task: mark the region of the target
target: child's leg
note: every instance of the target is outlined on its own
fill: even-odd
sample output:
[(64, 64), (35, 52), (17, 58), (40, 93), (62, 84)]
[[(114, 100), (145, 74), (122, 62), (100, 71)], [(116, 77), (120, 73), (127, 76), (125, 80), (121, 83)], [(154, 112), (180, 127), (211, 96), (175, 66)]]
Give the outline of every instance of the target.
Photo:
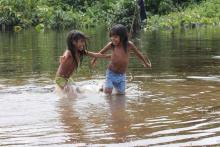
[(114, 83), (114, 87), (116, 88), (117, 92), (117, 94), (121, 94), (124, 95), (125, 93), (125, 81), (124, 80), (117, 83)]
[(105, 88), (104, 93), (108, 94), (112, 94), (112, 88)]
[(74, 85), (67, 84), (64, 88), (64, 91), (63, 91), (65, 94), (67, 98), (76, 98), (77, 96), (76, 87), (72, 86)]
[(116, 79), (113, 81), (113, 85), (116, 89), (117, 90), (117, 94), (125, 94), (125, 88), (126, 82), (126, 78), (125, 74), (118, 74)]
[(55, 80), (56, 85), (56, 89), (55, 90), (57, 94), (59, 97), (68, 98), (73, 98), (77, 97), (77, 94), (74, 86), (69, 84), (68, 83), (68, 79), (66, 79), (62, 77), (56, 77)]
[(57, 85), (58, 86), (59, 86), (62, 90), (67, 83), (68, 83), (68, 79), (62, 78), (64, 77), (56, 76), (55, 78), (55, 82)]
[(59, 87), (61, 86), (56, 85), (56, 87), (55, 91), (58, 96), (64, 98), (76, 98), (77, 97), (77, 93), (74, 87), (74, 86), (68, 84), (64, 86), (64, 88)]
[(109, 94), (111, 94), (113, 89), (112, 76), (110, 71), (108, 69), (106, 72), (106, 77), (104, 89), (104, 93)]
[(106, 79), (105, 83), (104, 92), (104, 93), (109, 94), (111, 94), (113, 89), (113, 85), (111, 80)]

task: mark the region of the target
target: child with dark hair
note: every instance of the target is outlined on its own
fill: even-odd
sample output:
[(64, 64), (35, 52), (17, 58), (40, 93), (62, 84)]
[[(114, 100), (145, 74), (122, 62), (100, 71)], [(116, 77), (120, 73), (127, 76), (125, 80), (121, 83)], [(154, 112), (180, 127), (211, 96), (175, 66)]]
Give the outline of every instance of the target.
[(60, 64), (57, 71), (55, 80), (56, 86), (56, 90), (60, 96), (65, 97), (76, 97), (76, 90), (69, 84), (68, 84), (70, 76), (71, 76), (74, 71), (78, 68), (81, 63), (84, 56), (88, 56), (98, 58), (107, 58), (111, 56), (107, 55), (104, 55), (100, 53), (98, 53), (90, 52), (86, 50), (87, 47), (86, 42), (87, 38), (82, 32), (75, 30), (71, 30), (73, 31), (70, 31), (67, 37), (67, 48), (63, 55), (63, 56), (60, 57)]
[[(111, 40), (103, 49), (101, 49), (99, 53), (103, 54), (110, 50), (112, 51), (111, 60), (110, 58), (111, 61), (106, 72), (106, 76), (104, 88), (104, 93), (111, 94), (114, 86), (118, 94), (125, 94), (125, 86), (126, 76), (125, 74), (128, 66), (130, 54), (132, 50), (143, 63), (144, 67), (148, 67), (151, 68), (151, 63), (149, 59), (144, 57), (143, 55), (132, 42), (128, 40), (128, 34), (125, 26), (121, 25), (122, 24), (117, 24), (111, 28), (109, 35)], [(94, 67), (96, 60), (96, 58), (93, 58), (91, 62)]]

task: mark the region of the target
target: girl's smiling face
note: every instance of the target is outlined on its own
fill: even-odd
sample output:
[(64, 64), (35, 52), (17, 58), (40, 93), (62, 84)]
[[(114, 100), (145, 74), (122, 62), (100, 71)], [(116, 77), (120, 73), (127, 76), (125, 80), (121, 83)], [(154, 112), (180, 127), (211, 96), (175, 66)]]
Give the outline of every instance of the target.
[(113, 45), (118, 46), (120, 43), (120, 36), (116, 35), (112, 35), (110, 38), (113, 44)]
[(76, 42), (74, 39), (73, 43), (76, 48), (78, 51), (82, 51), (85, 47), (85, 39), (78, 39)]

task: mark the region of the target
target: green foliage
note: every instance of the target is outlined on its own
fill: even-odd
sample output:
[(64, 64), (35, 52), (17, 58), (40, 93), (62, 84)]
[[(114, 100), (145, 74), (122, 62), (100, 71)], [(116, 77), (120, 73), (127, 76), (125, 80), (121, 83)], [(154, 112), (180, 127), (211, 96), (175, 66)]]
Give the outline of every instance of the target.
[[(98, 23), (103, 23), (107, 21), (108, 11), (111, 7), (107, 6), (110, 2), (111, 4), (111, 0), (98, 1), (88, 0), (57, 0), (56, 1), (52, 0), (0, 0), (0, 26), (4, 26), (8, 27), (19, 26), (24, 27), (37, 26), (38, 31), (41, 28), (45, 29), (48, 28), (61, 29), (69, 27), (88, 26), (92, 26)], [(43, 25), (45, 27), (40, 27)]]
[(137, 5), (136, 1), (134, 0), (127, 1), (123, 0), (119, 0), (121, 1), (118, 1), (118, 3), (114, 5), (113, 9), (111, 10), (111, 14), (114, 14), (108, 19), (108, 23), (111, 24), (109, 25), (119, 23), (124, 25), (128, 27), (126, 28), (130, 28), (131, 25), (134, 17), (136, 17), (136, 13), (139, 11), (135, 10)]
[(150, 16), (157, 14), (162, 15), (167, 14), (171, 12), (174, 12), (179, 11), (193, 4), (196, 4), (202, 1), (205, 1), (203, 0), (145, 0), (146, 8), (147, 11)]
[(19, 26), (14, 26), (14, 30), (15, 32), (19, 32), (23, 29)]
[(26, 27), (32, 25), (33, 21), (34, 15), (36, 15), (36, 9), (35, 5), (37, 5), (38, 0), (2, 0), (0, 3), (0, 25), (2, 26), (6, 26), (10, 27), (18, 25), (24, 27)]
[(175, 11), (175, 7), (172, 0), (163, 0), (165, 1), (161, 1), (159, 4), (158, 12), (161, 14), (168, 14), (170, 12)]
[(16, 25), (21, 21), (18, 14), (14, 11), (13, 10), (10, 6), (0, 6), (0, 17), (1, 15), (0, 20), (0, 25), (2, 25), (11, 26)]
[[(23, 28), (34, 26), (37, 30), (54, 29), (62, 29), (72, 27), (83, 27), (94, 26), (98, 24), (106, 24), (109, 26), (116, 23), (124, 24), (128, 29), (131, 27), (138, 26), (138, 9), (137, 0), (68, 0), (0, 0), (0, 28), (12, 28), (16, 26)], [(146, 28), (168, 28), (189, 27), (196, 25), (202, 25), (219, 24), (220, 13), (218, 0), (211, 0), (202, 2), (204, 0), (145, 0), (145, 5), (149, 19)], [(201, 5), (195, 5), (200, 1)]]
[(34, 28), (39, 32), (43, 31), (45, 27), (44, 24), (39, 24)]
[(177, 12), (171, 13), (167, 15), (161, 16), (155, 15), (157, 16), (153, 16), (148, 19), (148, 23), (146, 27), (146, 29), (166, 29), (185, 28), (191, 28), (203, 26), (208, 26), (212, 25), (217, 26), (215, 25), (220, 25), (220, 1), (218, 0), (208, 0), (210, 1), (205, 1), (203, 2), (199, 5), (191, 5), (193, 6), (187, 8), (183, 11), (181, 12)]

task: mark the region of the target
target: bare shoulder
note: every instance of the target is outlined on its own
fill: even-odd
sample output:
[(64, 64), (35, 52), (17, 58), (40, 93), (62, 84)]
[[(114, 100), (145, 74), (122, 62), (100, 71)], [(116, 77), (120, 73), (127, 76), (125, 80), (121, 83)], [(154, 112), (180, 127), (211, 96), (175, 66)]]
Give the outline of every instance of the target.
[(136, 49), (136, 48), (135, 44), (131, 41), (128, 41), (128, 48), (134, 50), (132, 49)]
[(131, 41), (128, 41), (129, 46), (130, 45), (134, 45), (135, 44)]
[(112, 46), (112, 42), (108, 42), (106, 46), (107, 48), (111, 48)]
[(72, 57), (71, 51), (70, 50), (66, 50), (63, 55), (66, 59), (67, 57), (67, 59)]
[(112, 49), (112, 42), (108, 42), (102, 50), (105, 52), (111, 49)]
[(72, 57), (72, 56), (70, 51), (68, 50), (67, 50), (62, 54), (64, 55), (60, 56), (60, 63), (65, 63), (73, 58)]

